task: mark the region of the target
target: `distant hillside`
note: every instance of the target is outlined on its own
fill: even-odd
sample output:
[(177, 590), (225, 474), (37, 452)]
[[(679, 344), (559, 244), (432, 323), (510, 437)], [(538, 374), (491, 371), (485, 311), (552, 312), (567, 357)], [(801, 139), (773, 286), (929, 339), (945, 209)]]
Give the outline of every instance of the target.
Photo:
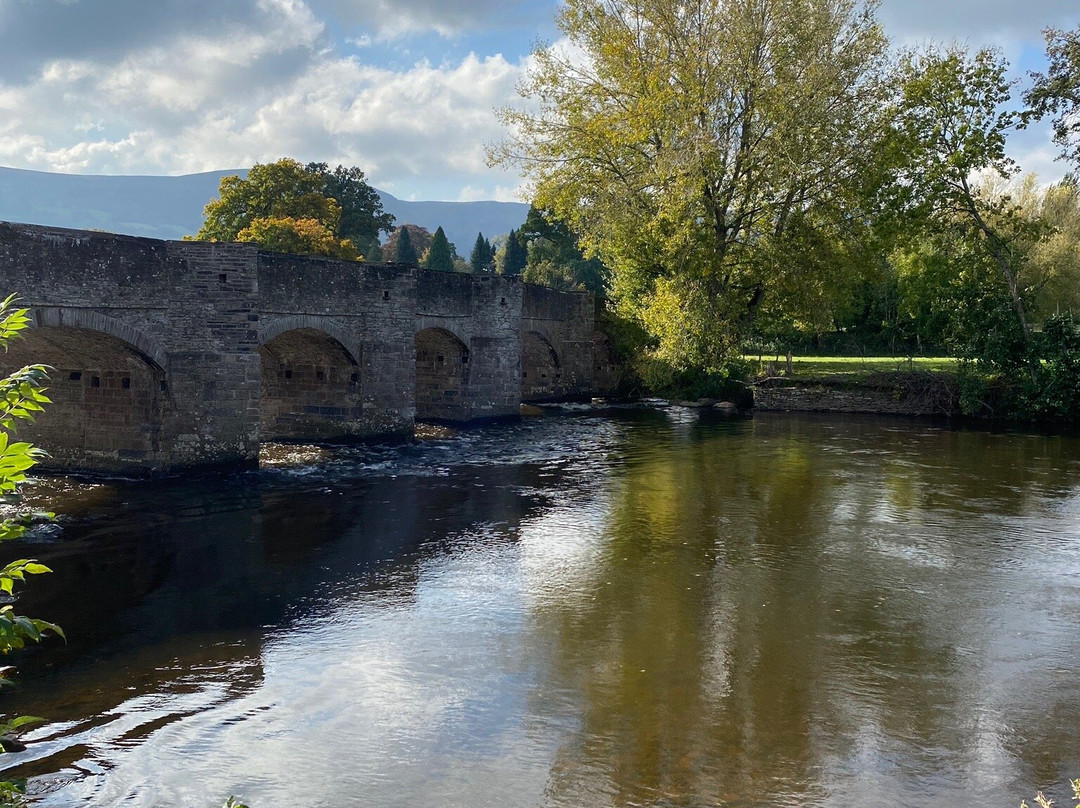
[[(217, 192), (220, 179), (231, 174), (244, 174), (246, 169), (220, 171), (178, 176), (114, 176), (59, 174), (0, 167), (0, 220), (103, 231), (165, 239), (176, 239), (195, 233), (201, 225), (203, 207)], [(415, 223), (433, 231), (441, 225), (462, 256), (467, 257), (479, 231), (489, 238), (520, 227), (526, 217), (528, 206), (520, 203), (488, 202), (407, 202), (379, 190), (385, 210), (393, 214), (399, 223)]]

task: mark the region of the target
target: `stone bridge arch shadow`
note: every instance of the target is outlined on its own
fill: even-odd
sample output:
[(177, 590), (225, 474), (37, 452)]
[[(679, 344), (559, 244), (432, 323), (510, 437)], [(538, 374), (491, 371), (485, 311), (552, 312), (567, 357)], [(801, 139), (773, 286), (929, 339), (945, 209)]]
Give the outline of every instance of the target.
[(8, 352), (0, 354), (0, 376), (31, 363), (52, 366), (47, 394), (52, 401), (32, 424), (20, 424), (17, 437), (43, 447), (49, 454), (41, 463), (43, 469), (147, 475), (170, 465), (172, 447), (165, 437), (167, 422), (175, 417), (176, 407), (169, 388), (166, 354), (139, 329), (92, 311), (51, 308), (32, 311), (33, 327), (22, 332), (21, 338), (10, 343)]
[(527, 403), (534, 402), (557, 401), (565, 398), (567, 392), (563, 383), (563, 371), (562, 362), (556, 350), (549, 339), (540, 331), (526, 331), (521, 334), (522, 355), (521, 360), (521, 401)]
[(446, 328), (428, 326), (415, 334), (416, 371), (415, 382), (415, 417), (418, 421), (441, 422), (466, 422), (472, 417), (469, 399), (470, 351), (462, 338)]
[(259, 350), (261, 365), (260, 434), (262, 440), (290, 442), (330, 442), (346, 440), (364, 435), (361, 374), (363, 349), (332, 324), (305, 317), (289, 317), (269, 322), (260, 329)]

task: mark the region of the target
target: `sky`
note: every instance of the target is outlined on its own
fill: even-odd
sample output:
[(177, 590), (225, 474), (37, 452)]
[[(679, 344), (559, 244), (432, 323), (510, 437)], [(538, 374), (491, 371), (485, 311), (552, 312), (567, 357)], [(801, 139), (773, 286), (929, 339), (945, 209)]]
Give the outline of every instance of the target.
[[(285, 157), (361, 166), (372, 184), (405, 200), (520, 200), (521, 179), (512, 171), (487, 167), (484, 147), (503, 137), (494, 109), (515, 103), (517, 87), (536, 41), (557, 41), (554, 0), (0, 0), (0, 166), (82, 174), (179, 174), (244, 167)], [(910, 45), (929, 40), (1001, 47), (1019, 79), (1044, 66), (1042, 28), (1080, 26), (1078, 0), (882, 0), (879, 16), (893, 42)], [(1051, 180), (1065, 172), (1044, 125), (1016, 136), (1009, 147), (1021, 166)]]

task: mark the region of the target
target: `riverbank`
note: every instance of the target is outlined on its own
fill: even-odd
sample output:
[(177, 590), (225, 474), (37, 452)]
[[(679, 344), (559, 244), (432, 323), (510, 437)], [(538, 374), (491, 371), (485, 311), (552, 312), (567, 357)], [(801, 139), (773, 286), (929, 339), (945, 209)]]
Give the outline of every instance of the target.
[(959, 386), (954, 373), (927, 371), (897, 371), (846, 375), (786, 376), (761, 378), (752, 383), (754, 410), (763, 411), (861, 413), (891, 415), (934, 416), (955, 416), (961, 414)]

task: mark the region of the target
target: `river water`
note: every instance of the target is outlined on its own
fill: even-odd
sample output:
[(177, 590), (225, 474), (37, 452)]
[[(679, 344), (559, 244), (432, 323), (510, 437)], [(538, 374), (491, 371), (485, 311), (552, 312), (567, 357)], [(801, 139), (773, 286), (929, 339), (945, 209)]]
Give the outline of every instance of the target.
[(1080, 774), (1080, 441), (1071, 437), (955, 431), (918, 421), (769, 414), (733, 420), (674, 408), (540, 418), (390, 447), (278, 450), (261, 472), (193, 481), (115, 482), (43, 480), (29, 494), (63, 516), (10, 555), (34, 554), (56, 570), (27, 584), (19, 610), (61, 623), (71, 638), (19, 659), (21, 686), (3, 693), (2, 709), (49, 719), (27, 735), (29, 751), (3, 756), (7, 776), (25, 777), (40, 806), (214, 806), (236, 794), (256, 808), (458, 806), (1015, 806), (1041, 786), (1065, 802), (1066, 779)]

